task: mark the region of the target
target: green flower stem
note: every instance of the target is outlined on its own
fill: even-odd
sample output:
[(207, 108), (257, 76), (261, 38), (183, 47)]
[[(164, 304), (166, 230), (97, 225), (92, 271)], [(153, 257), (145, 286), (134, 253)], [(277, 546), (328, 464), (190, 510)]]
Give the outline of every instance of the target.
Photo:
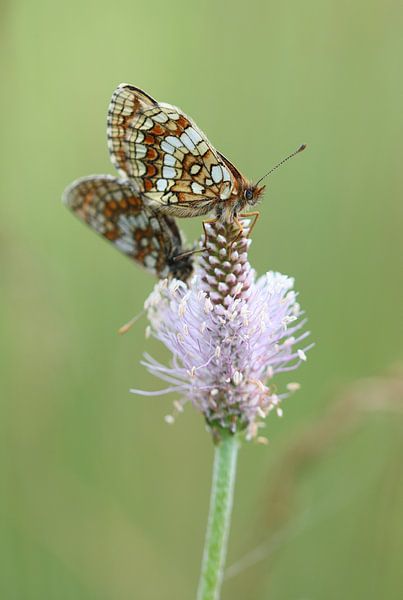
[(225, 562), (233, 500), (234, 487), (236, 474), (237, 456), (240, 443), (237, 435), (223, 434), (223, 438), (219, 441), (215, 447), (212, 486), (208, 521), (201, 573), (197, 596), (197, 600), (219, 600)]

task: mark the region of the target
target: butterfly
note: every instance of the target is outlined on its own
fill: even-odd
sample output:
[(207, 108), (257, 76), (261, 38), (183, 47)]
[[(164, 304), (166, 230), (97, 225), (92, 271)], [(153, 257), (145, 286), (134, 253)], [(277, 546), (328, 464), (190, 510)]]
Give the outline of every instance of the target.
[[(248, 207), (255, 205), (261, 198), (265, 188), (259, 184), (273, 169), (254, 184), (247, 180), (229, 160), (216, 150), (196, 124), (177, 107), (157, 101), (141, 89), (128, 84), (120, 84), (114, 92), (109, 106), (107, 122), (108, 145), (111, 159), (121, 176), (128, 178), (136, 190), (141, 193), (149, 204), (164, 213), (176, 217), (194, 217), (214, 212), (217, 219), (229, 222), (235, 221), (242, 232), (242, 226), (237, 217)], [(303, 144), (298, 150), (278, 164), (275, 168), (305, 148)], [(258, 216), (258, 213), (250, 213), (244, 216)]]
[(144, 195), (150, 205), (174, 217), (195, 217), (215, 211), (216, 215), (227, 220), (237, 216), (247, 204), (254, 205), (262, 195), (264, 188), (252, 184), (220, 153), (216, 150), (195, 123), (178, 108), (165, 103), (160, 103), (138, 88), (128, 84), (120, 84), (113, 94), (108, 111), (107, 127), (108, 145), (112, 162), (122, 177), (127, 177), (138, 192)]
[[(173, 277), (186, 281), (192, 273), (193, 269), (192, 257), (183, 252), (181, 234), (174, 219), (147, 204), (141, 195), (133, 191), (133, 188), (126, 179), (121, 179), (108, 175), (92, 175), (80, 179), (72, 183), (63, 193), (63, 201), (77, 216), (99, 234), (108, 240), (118, 249), (148, 271), (160, 278)], [(179, 256), (179, 260), (174, 259)]]

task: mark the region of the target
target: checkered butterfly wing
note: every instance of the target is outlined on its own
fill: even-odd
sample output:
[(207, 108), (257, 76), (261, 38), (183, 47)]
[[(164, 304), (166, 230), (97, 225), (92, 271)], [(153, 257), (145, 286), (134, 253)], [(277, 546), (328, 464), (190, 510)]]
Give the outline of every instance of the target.
[(128, 182), (109, 175), (95, 175), (82, 178), (71, 184), (64, 192), (63, 201), (78, 217), (98, 233), (111, 242), (114, 246), (153, 274), (161, 278), (171, 275), (184, 280), (188, 278), (192, 271), (191, 257), (185, 257), (176, 262), (172, 259), (183, 252), (180, 232), (174, 220), (145, 204), (141, 196), (133, 191)]
[(128, 177), (149, 202), (167, 213), (179, 217), (190, 217), (205, 214), (233, 195), (237, 194), (243, 178), (234, 167), (230, 169), (226, 160), (213, 148), (205, 135), (190, 118), (179, 109), (168, 104), (158, 102), (136, 87), (122, 83), (115, 91), (112, 97), (108, 113), (108, 144), (112, 162), (122, 176)]

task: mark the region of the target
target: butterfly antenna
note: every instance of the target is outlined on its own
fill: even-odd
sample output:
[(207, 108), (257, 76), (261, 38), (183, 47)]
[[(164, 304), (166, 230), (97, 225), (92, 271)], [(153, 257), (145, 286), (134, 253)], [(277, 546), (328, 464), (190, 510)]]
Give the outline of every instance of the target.
[(299, 148), (282, 160), (272, 168), (261, 178), (258, 181), (255, 185), (257, 186), (261, 181), (286, 162), (291, 158), (303, 151), (307, 147), (306, 144), (302, 144)]

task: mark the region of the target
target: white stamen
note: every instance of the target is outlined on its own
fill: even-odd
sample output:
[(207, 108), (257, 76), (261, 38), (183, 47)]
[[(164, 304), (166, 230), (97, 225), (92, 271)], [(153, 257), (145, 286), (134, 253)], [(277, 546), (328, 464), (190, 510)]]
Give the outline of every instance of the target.
[(288, 316), (283, 317), (282, 322), (283, 327), (284, 327), (286, 330), (288, 325), (298, 319), (297, 318), (296, 316), (290, 316), (286, 315)]
[(213, 310), (213, 305), (210, 299), (211, 298), (206, 298), (205, 302), (204, 303), (204, 311), (207, 315), (209, 313)]
[(239, 385), (242, 381), (243, 380), (243, 376), (241, 372), (237, 371), (236, 370), (232, 378), (235, 385)]
[(298, 349), (297, 352), (298, 356), (302, 361), (306, 361), (307, 359), (307, 357), (304, 351), (300, 349)]
[(291, 382), (286, 385), (288, 386), (286, 386), (289, 391), (292, 392), (298, 391), (300, 388), (301, 387), (299, 383), (295, 382)]
[(179, 304), (178, 309), (178, 313), (181, 318), (183, 317), (186, 311), (186, 308), (187, 304), (186, 300), (182, 300)]
[(266, 387), (261, 380), (256, 380), (255, 382), (258, 388), (263, 392), (267, 392), (267, 388)]

